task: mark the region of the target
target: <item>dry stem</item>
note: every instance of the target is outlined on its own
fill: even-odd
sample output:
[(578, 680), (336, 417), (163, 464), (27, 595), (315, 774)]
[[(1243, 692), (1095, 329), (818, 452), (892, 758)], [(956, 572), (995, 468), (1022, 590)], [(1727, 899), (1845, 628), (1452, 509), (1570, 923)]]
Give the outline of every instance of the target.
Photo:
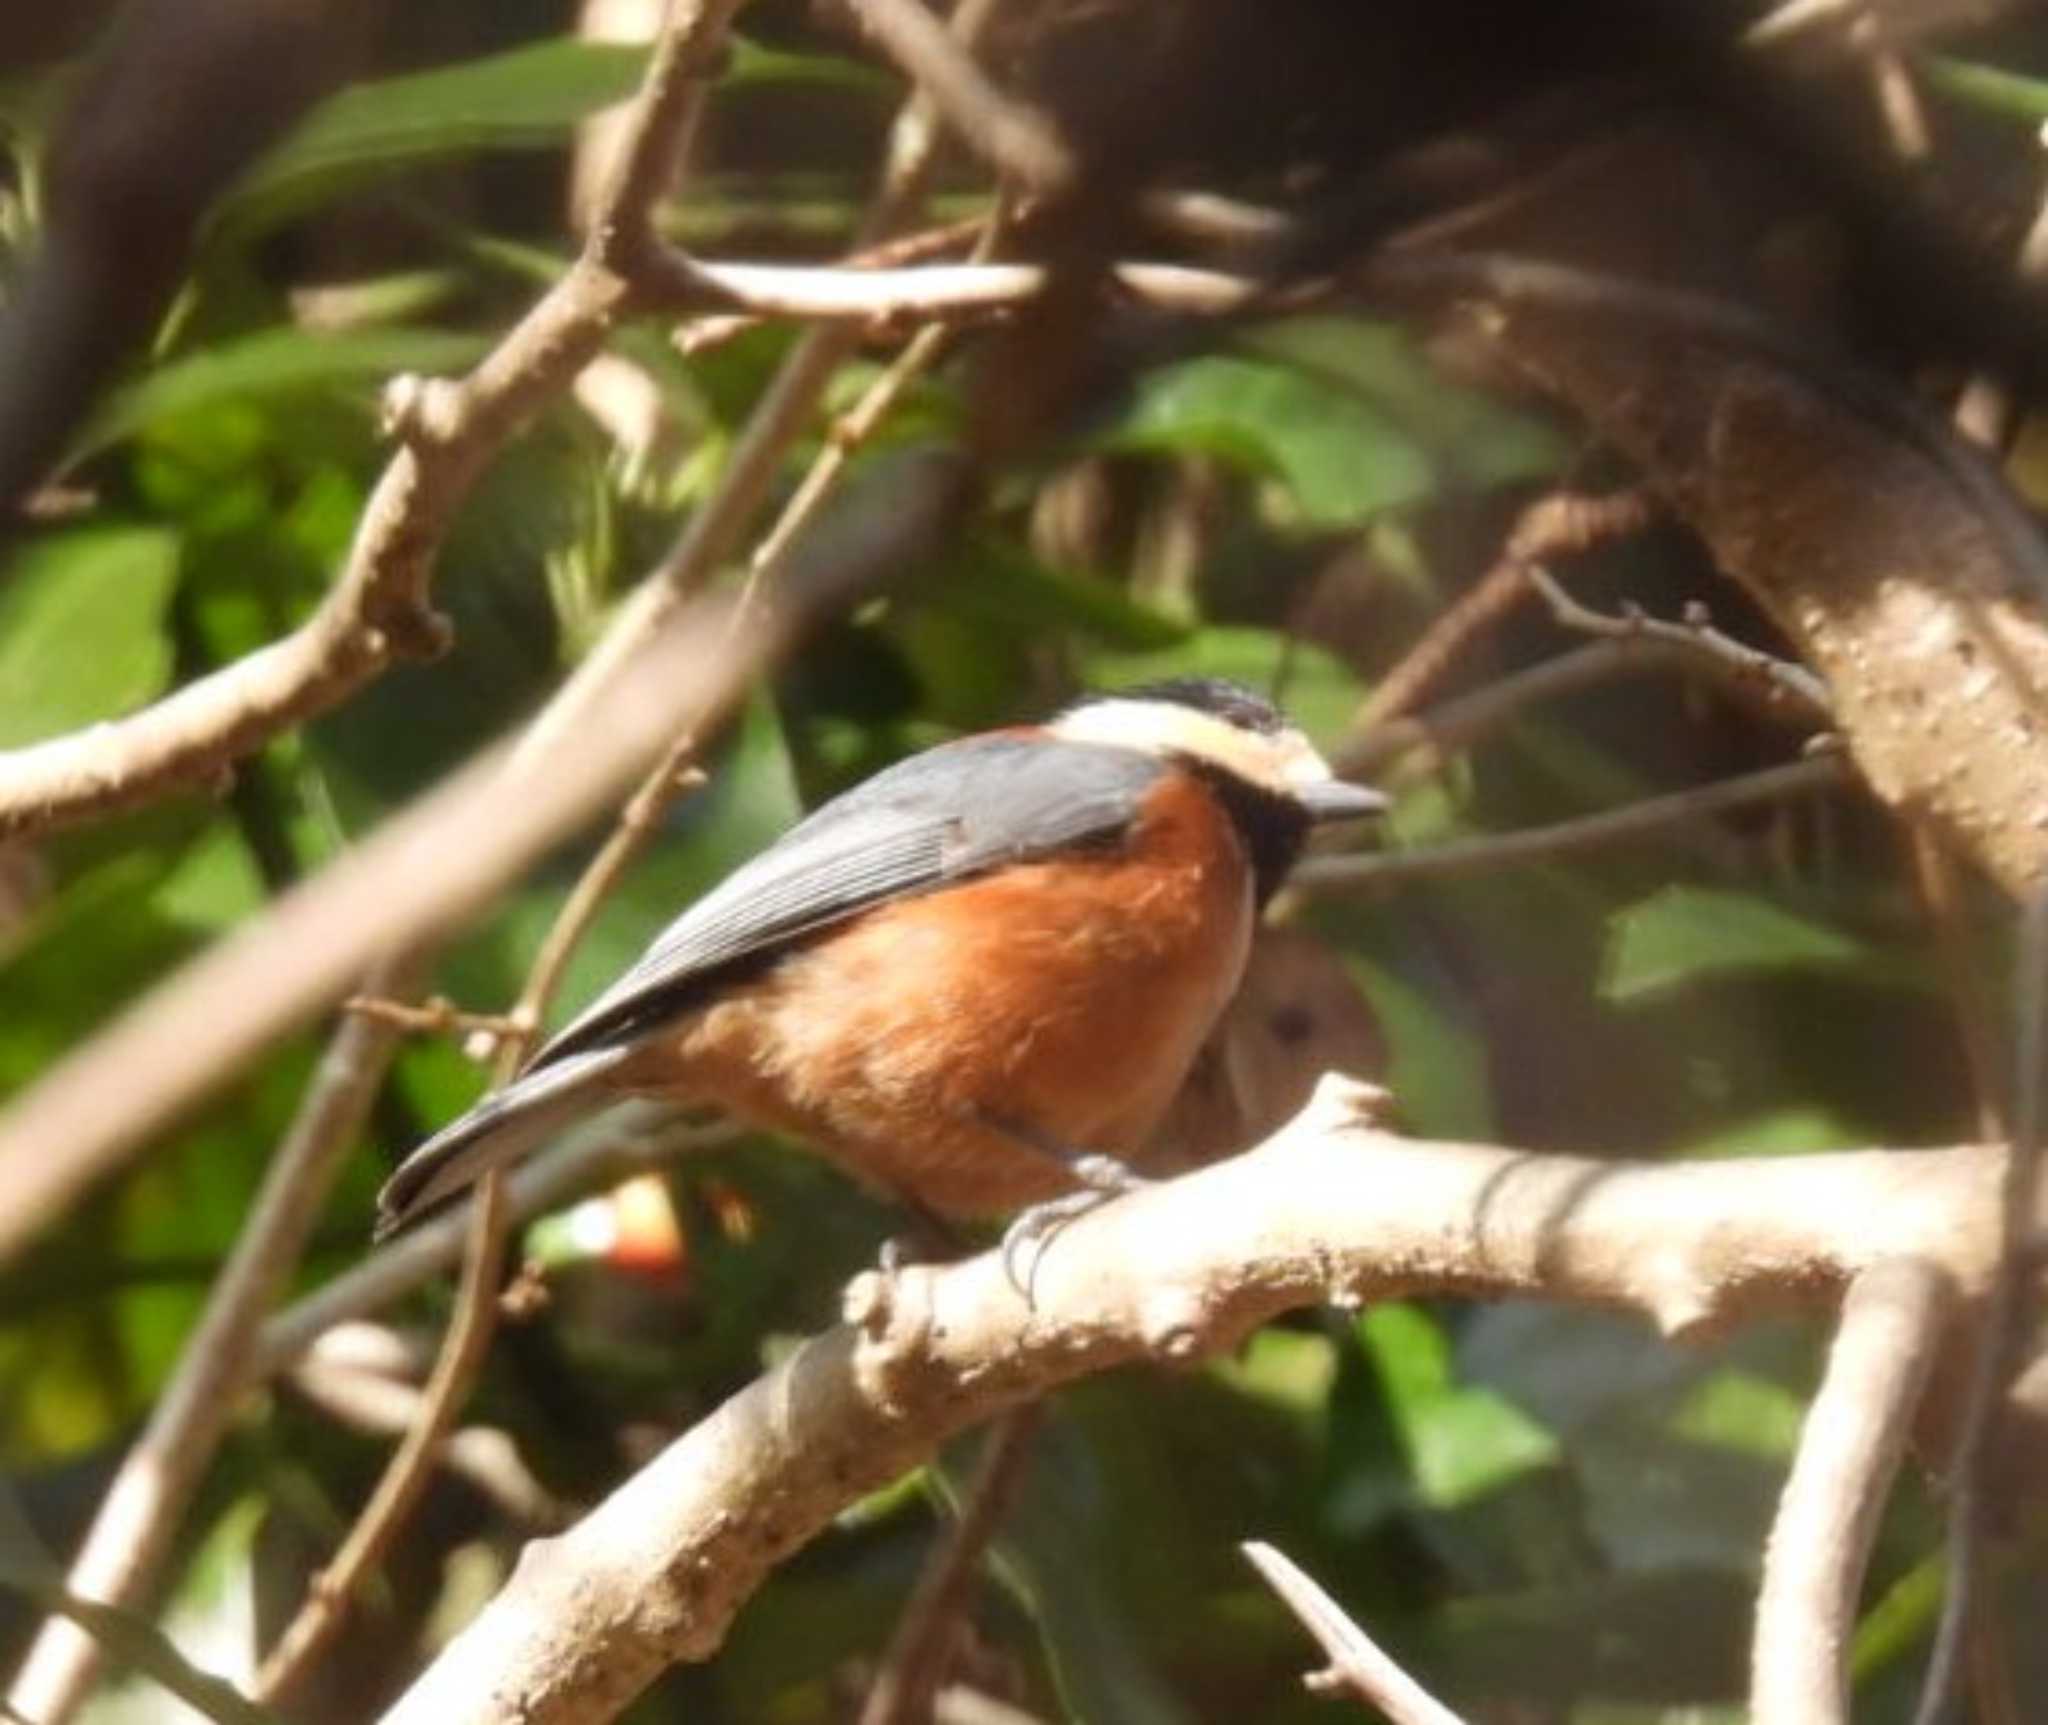
[(1767, 1549), (1756, 1618), (1751, 1715), (1755, 1725), (1849, 1725), (1847, 1657), (1869, 1550), (1950, 1308), (1950, 1290), (1940, 1272), (1923, 1261), (1904, 1258), (1875, 1265), (1857, 1276), (1848, 1289), (1823, 1383), (1810, 1408)]
[(1326, 1670), (1309, 1674), (1303, 1681), (1311, 1690), (1326, 1694), (1347, 1693), (1381, 1712), (1396, 1725), (1464, 1725), (1462, 1720), (1439, 1702), (1402, 1669), (1329, 1594), (1286, 1555), (1263, 1541), (1246, 1541), (1239, 1548), (1320, 1645), (1330, 1661)]

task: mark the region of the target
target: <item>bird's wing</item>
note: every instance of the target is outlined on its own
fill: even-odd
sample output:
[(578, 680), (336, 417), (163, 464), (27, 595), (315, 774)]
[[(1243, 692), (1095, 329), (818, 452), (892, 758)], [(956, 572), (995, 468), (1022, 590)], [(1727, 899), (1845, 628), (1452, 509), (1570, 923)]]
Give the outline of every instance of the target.
[(878, 774), (818, 810), (686, 910), (606, 992), (535, 1055), (529, 1071), (576, 1053), (629, 1040), (689, 1007), (714, 975), (740, 961), (774, 953), (802, 937), (866, 910), (1011, 863), (1114, 841), (1122, 836), (1163, 764), (1133, 751), (995, 732), (936, 747)]

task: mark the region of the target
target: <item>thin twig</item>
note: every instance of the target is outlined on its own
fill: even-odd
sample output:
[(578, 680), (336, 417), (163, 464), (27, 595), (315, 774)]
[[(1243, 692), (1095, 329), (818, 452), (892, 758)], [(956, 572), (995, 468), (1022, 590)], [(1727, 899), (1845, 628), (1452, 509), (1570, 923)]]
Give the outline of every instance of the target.
[(1925, 110), (1910, 64), (1889, 26), (1888, 10), (1868, 3), (1851, 24), (1847, 37), (1863, 68), (1879, 116), (1895, 156), (1907, 166), (1923, 163), (1932, 152), (1932, 137)]
[(1535, 500), (1517, 516), (1492, 567), (1466, 592), (1436, 618), (1402, 658), (1378, 683), (1353, 719), (1353, 729), (1367, 732), (1414, 708), (1479, 636), (1498, 625), (1527, 593), (1531, 566), (1550, 557), (1582, 554), (1610, 540), (1641, 531), (1653, 517), (1656, 502), (1646, 490), (1631, 489), (1605, 495), (1592, 495), (1560, 489)]
[(1809, 669), (1739, 641), (1713, 626), (1703, 606), (1689, 606), (1684, 621), (1675, 623), (1649, 616), (1630, 606), (1619, 616), (1606, 616), (1577, 602), (1546, 569), (1532, 565), (1527, 574), (1560, 626), (1582, 633), (1613, 639), (1648, 638), (1694, 653), (1723, 677), (1751, 690), (1762, 690), (1770, 702), (1792, 704), (1798, 716), (1824, 726), (1833, 723), (1832, 706), (1825, 683)]
[(2002, 1194), (2002, 1246), (1996, 1276), (1984, 1312), (1963, 1420), (1952, 1458), (1948, 1530), (1948, 1581), (1933, 1651), (1914, 1717), (1914, 1725), (1944, 1725), (1957, 1700), (1989, 1512), (1982, 1488), (1984, 1461), (2002, 1396), (2012, 1378), (2030, 1304), (2028, 1291), (2035, 1262), (2035, 1230), (2042, 1162), (2044, 1062), (2048, 1062), (2048, 891), (2031, 900), (2022, 925), (2015, 979), (2015, 1059), (2012, 1137)]
[[(797, 341), (752, 407), (729, 456), (716, 491), (700, 507), (667, 557), (627, 604), (619, 623), (582, 663), (519, 746), (528, 757), (578, 730), (594, 693), (609, 684), (619, 665), (667, 623), (684, 601), (701, 589), (734, 551), (774, 484), (789, 446), (815, 410), (836, 370), (856, 350), (858, 329), (829, 323), (810, 329)], [(931, 99), (921, 88), (904, 103), (892, 123), (880, 182), (857, 232), (858, 247), (880, 245), (921, 206), (936, 158), (939, 135)], [(963, 0), (951, 24), (964, 45), (970, 45), (992, 16), (998, 0)]]
[[(472, 1207), (464, 1270), (451, 1323), (418, 1412), (355, 1524), (262, 1664), (256, 1690), (267, 1700), (284, 1695), (304, 1675), (339, 1630), (354, 1594), (393, 1543), (424, 1487), (486, 1356), (498, 1313), (508, 1214), (503, 1173), (494, 1169), (482, 1178)], [(591, 267), (622, 270), (651, 243), (651, 207), (671, 177), (700, 107), (704, 79), (736, 0), (684, 0), (670, 8), (624, 137), (614, 180), (594, 217), (585, 256)], [(527, 978), (496, 1051), (494, 1083), (508, 1083), (524, 1059), (573, 946), (632, 853), (632, 846), (606, 846), (558, 916)], [(674, 791), (678, 762), (665, 758), (652, 783)]]
[(461, 1009), (445, 996), (433, 995), (415, 1004), (372, 993), (353, 995), (341, 1004), (343, 1011), (409, 1035), (484, 1037), (494, 1045), (517, 1031), (516, 1023), (506, 1015), (482, 1013)]
[[(241, 1396), (253, 1380), (254, 1348), (264, 1312), (297, 1263), (342, 1159), (354, 1144), (400, 1041), (393, 1028), (354, 1016), (341, 1025), (268, 1168), (248, 1218), (142, 1434), (128, 1452), (71, 1565), (66, 1585), (73, 1594), (115, 1607), (133, 1604), (154, 1581)], [(31, 1718), (57, 1725), (81, 1704), (101, 1668), (100, 1647), (74, 1623), (53, 1620), (40, 1632), (9, 1690), (9, 1703)], [(403, 990), (411, 967), (379, 970), (370, 984), (382, 994)]]
[(1420, 714), (1399, 716), (1366, 730), (1353, 730), (1333, 748), (1331, 759), (1345, 776), (1373, 776), (1407, 755), (1425, 750), (1427, 767), (1476, 742), (1521, 715), (1527, 708), (1630, 676), (1664, 669), (1686, 657), (1664, 644), (1641, 640), (1605, 641), (1559, 655), (1503, 677)]
[[(450, 1332), (418, 1417), (336, 1563), (316, 1584), (298, 1620), (266, 1663), (260, 1686), (267, 1697), (282, 1694), (329, 1637), (358, 1582), (396, 1536), (481, 1365), (498, 1309), (495, 1267), (501, 1257), (507, 1210), (500, 1173), (492, 1173), (480, 1185), (470, 1237), (469, 1259)], [(701, 748), (704, 715), (685, 723), (665, 754), (626, 803), (619, 819), (563, 904), (534, 959), (498, 1051), (497, 1083), (508, 1082), (521, 1064), (571, 957), (598, 911), (655, 834), (674, 796), (703, 778), (692, 762)], [(829, 494), (857, 440), (866, 437), (936, 346), (924, 333), (868, 392), (843, 436), (830, 440), (754, 559), (725, 629), (726, 644), (737, 647), (761, 600), (765, 585)], [(737, 528), (840, 358), (844, 335), (813, 332), (814, 353), (779, 374), (773, 405), (750, 422), (751, 453), (735, 460), (718, 497), (701, 512)], [(929, 149), (892, 165), (881, 196), (891, 213), (925, 171)], [(719, 548), (699, 518), (674, 561), (707, 569)], [(470, 1273), (480, 1260), (494, 1266), (488, 1283)], [(629, 152), (622, 182), (630, 185), (638, 152)], [(671, 35), (662, 48), (680, 58), (687, 52)], [(672, 572), (666, 590), (679, 586)]]
[(1786, 764), (1542, 827), (1458, 840), (1414, 851), (1312, 857), (1299, 866), (1290, 879), (1290, 889), (1315, 894), (1361, 890), (1529, 864), (1637, 838), (1741, 808), (1839, 789), (1850, 782), (1845, 758), (1831, 751)]
[[(0, 755), (0, 836), (38, 832), (141, 805), (178, 789), (221, 785), (237, 761), (283, 730), (343, 701), (399, 657), (429, 658), (446, 648), (449, 626), (427, 603), (433, 557), (455, 513), (492, 455), (532, 413), (562, 390), (594, 355), (636, 291), (617, 266), (647, 249), (648, 210), (687, 131), (708, 61), (693, 52), (650, 62), (647, 92), (617, 184), (584, 255), (465, 379), (450, 384), (401, 379), (388, 403), (401, 446), (371, 494), (343, 571), (315, 614), (293, 634), (184, 687), (135, 716)], [(679, 36), (717, 38), (740, 0), (682, 0)]]
[(980, 1558), (1015, 1501), (1042, 1417), (1042, 1404), (1034, 1403), (1001, 1417), (988, 1431), (976, 1473), (949, 1532), (931, 1555), (893, 1636), (858, 1717), (858, 1725), (917, 1725), (928, 1717), (955, 1650), (955, 1634)]
[(1304, 1677), (1305, 1686), (1320, 1695), (1347, 1693), (1382, 1712), (1395, 1725), (1464, 1725), (1460, 1718), (1421, 1687), (1315, 1581), (1275, 1547), (1263, 1541), (1245, 1541), (1239, 1549), (1314, 1638), (1330, 1660), (1328, 1668)]
[[(843, 268), (897, 267), (970, 252), (991, 224), (986, 215), (975, 216), (860, 246), (840, 260)], [(671, 339), (678, 352), (689, 358), (710, 351), (759, 326), (767, 320), (757, 314), (742, 312), (719, 312), (688, 319), (675, 327)]]
[(1848, 1287), (1822, 1384), (1810, 1406), (1766, 1551), (1756, 1617), (1751, 1703), (1753, 1725), (1849, 1725), (1848, 1655), (1869, 1553), (1948, 1314), (1952, 1291), (1942, 1273), (1923, 1261), (1901, 1260), (1866, 1269)]
[(1012, 175), (1028, 189), (1041, 194), (1057, 193), (1072, 181), (1077, 167), (1071, 152), (1043, 114), (997, 90), (946, 24), (916, 0), (848, 0), (863, 27), (930, 98), (938, 111), (966, 142), (1003, 173)]
[[(1026, 262), (944, 263), (902, 268), (847, 268), (843, 266), (712, 261), (668, 248), (633, 264), (636, 303), (674, 314), (726, 312), (871, 327), (899, 325), (934, 318), (965, 320), (992, 317), (1020, 309), (1044, 295), (1053, 274), (1046, 265)], [(1266, 285), (1254, 278), (1217, 269), (1127, 259), (1108, 266), (1108, 284), (1139, 304), (1185, 315), (1230, 315), (1261, 299)]]
[(505, 1230), (504, 1180), (495, 1169), (481, 1180), (470, 1214), (464, 1273), (455, 1302), (455, 1319), (426, 1386), (419, 1419), (409, 1428), (372, 1495), (330, 1564), (314, 1578), (305, 1602), (265, 1657), (255, 1682), (255, 1693), (267, 1703), (285, 1696), (339, 1630), (354, 1593), (378, 1562), (427, 1484), (464, 1390), (480, 1365), (493, 1328)]
[[(450, 1433), (442, 1449), (440, 1464), (478, 1489), (515, 1525), (542, 1531), (561, 1526), (567, 1519), (565, 1508), (537, 1479), (519, 1455), (517, 1446), (507, 1431), (473, 1425)], [(297, 1366), (286, 1379), (290, 1389), (324, 1414), (358, 1430), (382, 1437), (402, 1436), (421, 1419), (425, 1398), (422, 1388), (376, 1372), (350, 1368), (316, 1357)]]

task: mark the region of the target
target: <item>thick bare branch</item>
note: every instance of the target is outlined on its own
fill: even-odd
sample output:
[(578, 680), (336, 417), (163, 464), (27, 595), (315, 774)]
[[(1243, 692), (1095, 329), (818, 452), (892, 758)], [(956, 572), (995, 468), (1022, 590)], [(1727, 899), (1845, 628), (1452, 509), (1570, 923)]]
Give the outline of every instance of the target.
[(1756, 1619), (1751, 1710), (1755, 1725), (1849, 1725), (1847, 1656), (1868, 1554), (1950, 1307), (1950, 1288), (1941, 1272), (1922, 1260), (1903, 1259), (1874, 1266), (1858, 1275), (1848, 1289), (1823, 1383), (1809, 1410), (1767, 1550)]
[(1636, 1165), (1534, 1155), (1486, 1145), (1404, 1142), (1363, 1125), (1359, 1108), (1377, 1093), (1332, 1078), (1301, 1117), (1256, 1151), (1110, 1205), (1063, 1230), (1043, 1259), (1028, 1308), (994, 1256), (856, 1282), (845, 1326), (813, 1340), (683, 1438), (564, 1536), (529, 1547), (511, 1583), (387, 1716), (392, 1723), (440, 1725), (518, 1717), (536, 1724), (609, 1718), (669, 1662), (708, 1656), (741, 1602), (773, 1567), (861, 1493), (894, 1478), (954, 1433), (1074, 1377), (1138, 1359), (1184, 1362), (1233, 1345), (1251, 1328), (1287, 1307), (1419, 1293), (1528, 1294), (1635, 1308), (1672, 1335), (1692, 1335), (1768, 1304), (1825, 1300), (1871, 1265), (1911, 1257), (1936, 1265), (1966, 1298), (1982, 1296), (1999, 1256), (2001, 1155), (1997, 1151), (1870, 1152), (1744, 1162)]
[(1827, 687), (1840, 731), (1864, 778), (1881, 803), (1928, 822), (2018, 901), (2048, 878), (2048, 550), (2000, 476), (1907, 392), (1756, 314), (1709, 297), (1544, 261), (1502, 256), (1397, 252), (1374, 260), (1367, 284), (1397, 297), (1480, 297), (1494, 308), (1486, 330), (1504, 356), (1569, 402), (1626, 455), (1761, 605)]

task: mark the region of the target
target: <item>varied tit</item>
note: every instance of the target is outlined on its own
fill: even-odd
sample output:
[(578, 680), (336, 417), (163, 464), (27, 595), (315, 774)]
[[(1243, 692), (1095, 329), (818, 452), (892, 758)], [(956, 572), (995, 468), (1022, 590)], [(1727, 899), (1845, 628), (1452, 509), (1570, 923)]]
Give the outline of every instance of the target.
[(745, 1122), (792, 1135), (928, 1213), (982, 1218), (1133, 1180), (1120, 1159), (1148, 1145), (1242, 975), (1258, 911), (1292, 868), (1312, 826), (1381, 811), (1377, 792), (1343, 782), (1269, 702), (1228, 682), (1196, 678), (1085, 699), (1044, 725), (965, 737), (899, 762), (822, 807), (686, 911), (615, 984), (534, 1056), (520, 1076), (415, 1150), (381, 1191), (379, 1233), (386, 1234), (592, 1111), (629, 1096), (720, 1106)]

